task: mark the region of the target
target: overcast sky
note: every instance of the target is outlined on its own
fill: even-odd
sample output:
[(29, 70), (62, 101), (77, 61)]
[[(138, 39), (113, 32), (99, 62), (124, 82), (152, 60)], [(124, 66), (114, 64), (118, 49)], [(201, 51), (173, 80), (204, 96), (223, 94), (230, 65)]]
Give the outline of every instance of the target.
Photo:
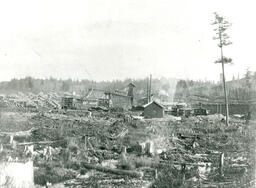
[(256, 42), (255, 36), (256, 30), (255, 23), (256, 13), (254, 0), (238, 0), (234, 1), (224, 0), (117, 0), (84, 0), (80, 1), (50, 0), (33, 0), (0, 1), (0, 61), (1, 67), (0, 80), (7, 80), (29, 76), (40, 78), (54, 77), (61, 78), (107, 80), (130, 78), (142, 78), (150, 74), (154, 77), (171, 77), (197, 79), (218, 80), (221, 72), (220, 64), (212, 63), (220, 56), (220, 51), (213, 39), (213, 28), (210, 24), (214, 17), (213, 12), (217, 11), (221, 15), (225, 16), (232, 24), (232, 28), (228, 30), (233, 44), (224, 48), (224, 54), (233, 59), (234, 64), (226, 66), (227, 77), (230, 78), (234, 75), (243, 75), (247, 67), (254, 71), (256, 70), (255, 46)]

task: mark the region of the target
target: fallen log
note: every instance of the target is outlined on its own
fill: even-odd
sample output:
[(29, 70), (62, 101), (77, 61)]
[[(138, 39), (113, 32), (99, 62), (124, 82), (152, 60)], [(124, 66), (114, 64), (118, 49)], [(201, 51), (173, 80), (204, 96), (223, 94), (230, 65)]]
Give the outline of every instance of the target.
[(166, 165), (168, 164), (173, 165), (182, 165), (195, 166), (204, 167), (207, 165), (196, 163), (183, 162), (173, 161), (171, 163), (167, 161), (161, 160), (160, 159), (159, 163), (156, 163), (156, 165), (163, 165), (161, 164)]
[(107, 172), (115, 174), (128, 176), (137, 178), (141, 178), (143, 175), (143, 173), (141, 172), (134, 171), (128, 170), (114, 169), (100, 166), (89, 164), (85, 162), (82, 162), (81, 164), (84, 168), (93, 169), (104, 172)]
[(16, 137), (27, 137), (31, 135), (32, 131), (36, 130), (36, 128), (32, 127), (34, 128), (30, 128), (32, 129), (26, 131), (12, 132), (0, 132), (0, 135), (4, 135)]
[(24, 145), (34, 145), (35, 144), (42, 145), (47, 144), (45, 145), (50, 144), (52, 144), (57, 142), (66, 141), (64, 140), (57, 140), (53, 141), (44, 141), (32, 142), (28, 142), (18, 143), (17, 145), (21, 146)]

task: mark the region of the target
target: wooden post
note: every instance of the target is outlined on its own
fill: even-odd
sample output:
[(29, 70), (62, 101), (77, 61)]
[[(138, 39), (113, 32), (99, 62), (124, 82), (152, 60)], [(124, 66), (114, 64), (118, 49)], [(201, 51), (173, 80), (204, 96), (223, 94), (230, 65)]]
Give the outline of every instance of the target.
[(126, 146), (123, 146), (122, 149), (122, 153), (126, 154), (127, 153)]
[(223, 171), (224, 161), (224, 153), (222, 153), (220, 154), (219, 165), (219, 172), (221, 176), (223, 175)]
[(155, 178), (156, 180), (158, 177), (158, 172), (156, 168), (154, 172)]
[(10, 136), (10, 144), (14, 143), (13, 142), (13, 137), (15, 136), (11, 135)]
[(17, 147), (17, 142), (16, 141), (12, 141), (11, 146), (12, 149), (16, 149)]
[(0, 147), (0, 154), (3, 150), (3, 146), (1, 142)]
[(126, 151), (126, 147), (124, 146), (123, 145), (121, 154), (120, 159), (120, 163), (123, 164), (127, 164), (127, 158), (126, 153), (127, 155)]
[(84, 134), (83, 138), (84, 142), (84, 149), (87, 150), (87, 138)]
[(154, 155), (153, 146), (153, 142), (147, 142), (145, 146), (145, 152), (147, 155), (152, 156)]
[(63, 132), (63, 124), (61, 124), (60, 127), (60, 134), (62, 137), (64, 133)]
[(181, 165), (181, 170), (182, 180), (182, 184), (184, 184), (185, 180), (185, 176), (186, 164), (184, 163), (182, 164)]

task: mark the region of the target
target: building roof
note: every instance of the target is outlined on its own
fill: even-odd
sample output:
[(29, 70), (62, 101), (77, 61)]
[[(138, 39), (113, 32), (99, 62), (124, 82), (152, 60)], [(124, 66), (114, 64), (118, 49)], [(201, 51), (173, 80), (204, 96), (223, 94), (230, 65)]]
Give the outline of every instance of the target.
[(105, 92), (106, 95), (114, 95), (127, 98), (132, 98), (130, 96), (124, 95), (119, 93), (113, 92)]
[(162, 108), (166, 108), (164, 106), (160, 104), (155, 101), (153, 101), (149, 102), (149, 103), (144, 105), (143, 107), (145, 108), (150, 105), (154, 103)]
[(86, 99), (102, 99), (106, 98), (105, 94), (106, 90), (99, 89), (93, 88), (95, 89), (89, 89), (88, 93), (82, 98)]
[(136, 87), (133, 83), (129, 83), (128, 86), (131, 86)]

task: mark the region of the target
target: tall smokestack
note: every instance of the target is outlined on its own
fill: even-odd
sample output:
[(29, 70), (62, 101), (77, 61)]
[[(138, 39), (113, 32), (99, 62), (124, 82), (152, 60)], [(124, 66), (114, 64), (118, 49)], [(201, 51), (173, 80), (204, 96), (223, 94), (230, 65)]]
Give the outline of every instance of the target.
[(149, 102), (151, 102), (151, 95), (152, 81), (152, 75), (150, 74), (149, 88)]
[(147, 103), (149, 103), (149, 78), (147, 76)]

